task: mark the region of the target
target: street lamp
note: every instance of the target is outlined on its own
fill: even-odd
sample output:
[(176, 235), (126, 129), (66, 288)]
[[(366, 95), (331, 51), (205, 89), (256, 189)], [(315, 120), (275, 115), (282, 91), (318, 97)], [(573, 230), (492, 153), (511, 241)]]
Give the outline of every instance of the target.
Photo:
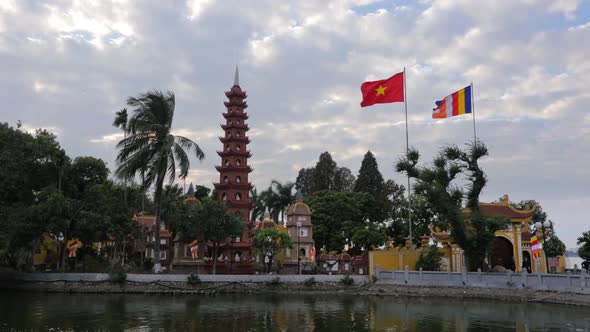
[(300, 230), (302, 223), (298, 221), (296, 224), (297, 230), (297, 272), (299, 276), (301, 274), (300, 267), (300, 255), (299, 251), (300, 235)]
[(545, 228), (549, 229), (552, 225), (551, 221), (547, 220), (542, 223), (537, 221), (534, 225), (537, 230), (541, 230), (542, 231), (543, 239), (543, 247), (546, 264), (547, 273), (549, 273), (549, 267), (547, 254), (544, 249), (545, 249), (546, 239), (546, 233)]

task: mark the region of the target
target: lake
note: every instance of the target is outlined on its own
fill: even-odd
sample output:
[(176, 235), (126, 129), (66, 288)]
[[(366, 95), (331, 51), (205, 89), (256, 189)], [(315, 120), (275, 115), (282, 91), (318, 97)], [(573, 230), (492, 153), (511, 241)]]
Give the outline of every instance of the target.
[(125, 295), (59, 294), (2, 292), (0, 299), (0, 331), (19, 331), (197, 331), (590, 331), (590, 308), (532, 303), (509, 303), (484, 300), (447, 300), (443, 298), (409, 298), (315, 295), (224, 295), (210, 296), (188, 295), (179, 296), (163, 295)]

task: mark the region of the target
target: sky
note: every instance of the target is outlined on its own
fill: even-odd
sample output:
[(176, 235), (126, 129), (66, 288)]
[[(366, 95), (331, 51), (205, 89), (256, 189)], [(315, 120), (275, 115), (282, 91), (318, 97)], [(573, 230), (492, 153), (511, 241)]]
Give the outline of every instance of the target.
[(249, 180), (262, 191), (273, 180), (294, 181), (300, 168), (313, 166), (322, 152), (329, 151), (339, 166), (349, 167), (356, 176), (364, 153), (371, 149), (385, 178), (405, 183), (404, 176), (395, 172), (394, 163), (406, 152), (404, 104), (383, 104), (361, 109), (360, 84), (366, 80), (384, 79), (406, 68), (409, 144), (420, 151), (423, 163), (430, 163), (441, 147), (454, 143), (462, 147), (473, 138), (473, 121), (469, 115), (443, 120), (430, 119), (434, 102), (473, 82), (477, 135), (488, 147), (491, 154), (480, 162), (489, 180), (480, 200), (493, 201), (507, 193), (512, 201), (534, 199), (542, 205), (567, 247), (575, 247), (576, 238), (590, 227), (587, 209), (590, 204), (590, 114), (586, 108), (590, 103), (590, 1), (575, 0), (489, 0), (383, 1), (361, 0), (288, 1), (258, 0), (223, 1), (201, 0), (178, 1), (86, 0), (0, 0), (0, 87), (2, 103), (0, 121), (15, 125), (20, 120), (27, 131), (43, 127), (57, 134), (59, 141), (71, 157), (90, 155), (104, 159), (114, 170), (115, 146), (123, 135), (111, 125), (115, 112), (126, 106), (126, 99), (152, 89), (171, 90), (176, 94), (175, 132), (197, 141), (207, 155), (203, 162), (192, 161), (188, 182), (209, 186), (219, 178), (214, 166), (220, 163), (219, 155), (224, 94), (233, 84), (235, 65), (239, 65), (241, 87), (247, 91), (253, 172)]

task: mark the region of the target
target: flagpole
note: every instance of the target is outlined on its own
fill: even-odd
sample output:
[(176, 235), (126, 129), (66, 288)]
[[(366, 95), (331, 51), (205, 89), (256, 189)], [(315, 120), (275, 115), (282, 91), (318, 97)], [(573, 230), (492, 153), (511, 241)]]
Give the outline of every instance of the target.
[(471, 92), (472, 114), (473, 122), (474, 140), (474, 145), (477, 144), (476, 127), (475, 116), (474, 99), (474, 95), (473, 82), (471, 82)]
[[(403, 80), (404, 84), (403, 83), (404, 95), (405, 114), (406, 126), (406, 158), (410, 157), (409, 156), (409, 146), (408, 123), (408, 112), (407, 107), (406, 84), (406, 70), (404, 66), (403, 76)], [(412, 226), (412, 222), (411, 217), (412, 217), (411, 204), (411, 189), (410, 176), (408, 171), (407, 177), (408, 189), (408, 215), (409, 235), (412, 246), (413, 246)]]

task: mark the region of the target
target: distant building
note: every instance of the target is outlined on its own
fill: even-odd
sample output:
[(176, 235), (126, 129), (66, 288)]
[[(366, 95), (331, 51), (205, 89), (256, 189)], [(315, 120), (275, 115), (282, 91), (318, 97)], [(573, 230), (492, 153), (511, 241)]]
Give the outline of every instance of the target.
[(160, 235), (160, 244), (155, 244), (155, 221), (156, 217), (152, 215), (144, 215), (138, 214), (133, 217), (133, 220), (143, 227), (145, 231), (144, 234), (146, 238), (140, 239), (136, 239), (135, 245), (136, 251), (142, 252), (146, 258), (154, 259), (155, 245), (159, 245), (160, 249), (160, 259), (163, 270), (169, 270), (172, 258), (171, 243), (171, 235), (168, 229), (167, 229), (164, 221), (161, 222)]
[(289, 207), (287, 213), (287, 230), (294, 244), (294, 249), (287, 249), (285, 253), (285, 262), (291, 264), (297, 264), (298, 258), (299, 257), (302, 263), (311, 261), (312, 249), (314, 245), (313, 235), (312, 212), (308, 205), (304, 203), (301, 195), (297, 194), (296, 202)]

